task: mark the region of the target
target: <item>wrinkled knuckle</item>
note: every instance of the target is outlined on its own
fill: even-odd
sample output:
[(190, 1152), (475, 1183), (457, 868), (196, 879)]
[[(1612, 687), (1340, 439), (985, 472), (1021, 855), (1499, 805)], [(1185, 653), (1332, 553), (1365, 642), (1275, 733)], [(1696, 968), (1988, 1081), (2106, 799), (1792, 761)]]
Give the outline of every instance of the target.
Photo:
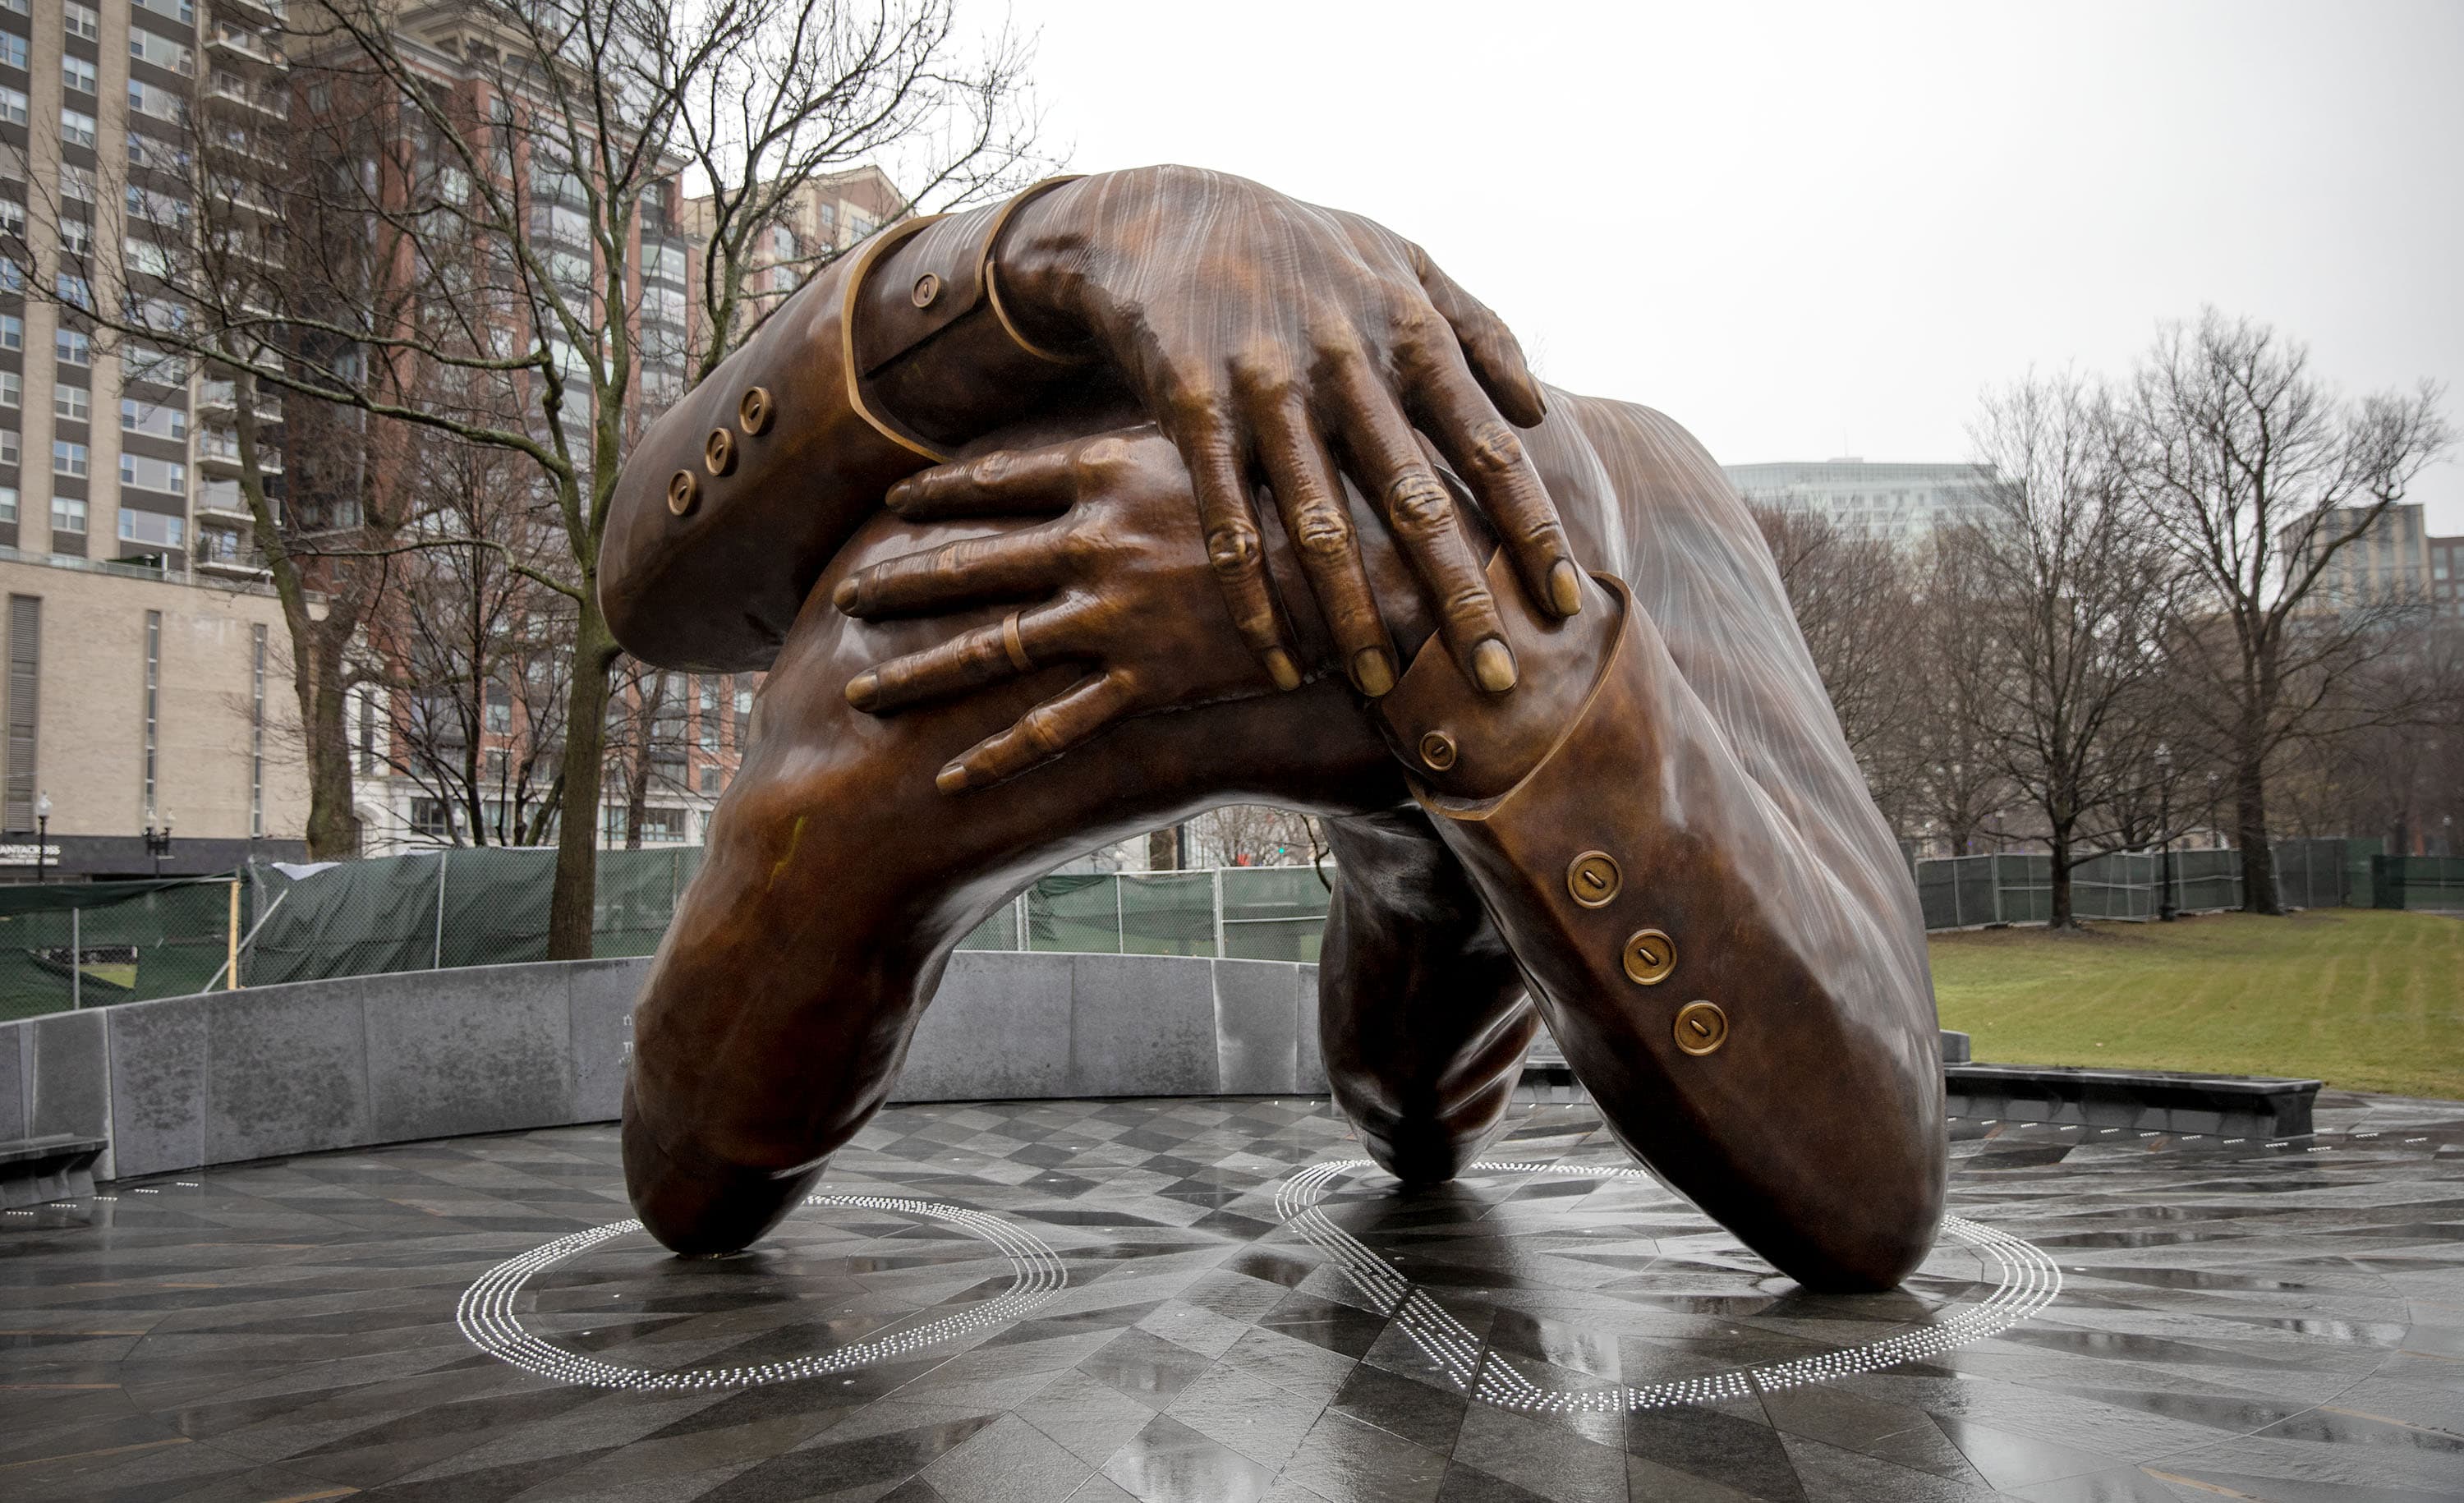
[(1130, 466), (1133, 458), (1133, 452), (1128, 441), (1116, 435), (1108, 434), (1088, 441), (1080, 446), (1074, 454), (1073, 467), (1076, 478), (1083, 483), (1106, 481), (1113, 473)]
[(1053, 756), (1063, 749), (1065, 740), (1060, 714), (1046, 707), (1039, 707), (1028, 712), (1019, 722), (1020, 739), (1042, 758)]
[(1228, 579), (1244, 577), (1257, 567), (1262, 558), (1261, 539), (1255, 527), (1243, 523), (1232, 523), (1217, 527), (1208, 534), (1206, 545), (1210, 564), (1218, 575)]
[(1292, 519), (1293, 542), (1304, 555), (1322, 562), (1349, 557), (1355, 545), (1355, 531), (1348, 516), (1340, 508), (1321, 502), (1301, 508)]
[(1444, 487), (1434, 475), (1424, 470), (1408, 471), (1395, 481), (1387, 493), (1390, 514), (1397, 529), (1424, 532), (1442, 526), (1451, 517), (1452, 502)]
[(1465, 438), (1465, 461), (1472, 468), (1487, 475), (1503, 475), (1519, 470), (1525, 462), (1525, 453), (1520, 440), (1507, 424), (1497, 418), (1484, 418), (1474, 425)]

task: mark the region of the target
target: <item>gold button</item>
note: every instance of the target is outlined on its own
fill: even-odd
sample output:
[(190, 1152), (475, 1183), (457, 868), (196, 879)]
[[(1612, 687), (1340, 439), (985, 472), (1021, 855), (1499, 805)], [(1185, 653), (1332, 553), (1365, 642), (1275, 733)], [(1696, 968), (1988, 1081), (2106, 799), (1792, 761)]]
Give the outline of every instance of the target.
[(1442, 772), (1452, 767), (1457, 760), (1457, 747), (1453, 739), (1444, 732), (1433, 730), (1421, 737), (1419, 749), (1424, 763), (1433, 770)]
[(773, 402), (770, 394), (763, 387), (756, 386), (749, 388), (739, 401), (738, 413), (739, 425), (746, 434), (756, 435), (765, 432), (773, 417)]
[(1587, 908), (1600, 908), (1613, 900), (1621, 887), (1621, 873), (1617, 863), (1603, 851), (1592, 851), (1578, 855), (1570, 867), (1567, 879), (1570, 894), (1578, 904)]
[(916, 278), (912, 290), (912, 302), (919, 309), (928, 307), (936, 299), (942, 285), (940, 278), (935, 275), (928, 273)]
[(690, 470), (679, 470), (672, 475), (667, 489), (667, 504), (671, 513), (679, 517), (689, 514), (698, 501), (699, 480)]
[(733, 472), (736, 461), (736, 441), (733, 431), (723, 428), (712, 431), (705, 442), (705, 466), (712, 475), (723, 476)]
[(1646, 928), (1638, 931), (1627, 939), (1623, 948), (1623, 966), (1630, 979), (1641, 985), (1657, 985), (1673, 971), (1676, 961), (1675, 945), (1669, 936), (1658, 929)]
[(1681, 1050), (1691, 1055), (1705, 1055), (1721, 1048), (1728, 1034), (1728, 1024), (1723, 1009), (1711, 1002), (1699, 1000), (1687, 1004), (1677, 1012), (1674, 1028), (1675, 1040)]

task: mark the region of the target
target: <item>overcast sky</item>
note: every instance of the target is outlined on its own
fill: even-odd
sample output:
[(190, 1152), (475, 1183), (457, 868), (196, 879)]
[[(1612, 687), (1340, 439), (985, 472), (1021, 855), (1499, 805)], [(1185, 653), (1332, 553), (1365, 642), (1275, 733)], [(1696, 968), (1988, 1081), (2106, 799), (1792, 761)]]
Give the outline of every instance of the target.
[[(2309, 343), (2318, 367), (2350, 393), (2430, 378), (2448, 385), (2451, 417), (2464, 412), (2464, 3), (1847, 6), (1418, 4), (1015, 0), (1014, 24), (1041, 34), (1036, 76), (1050, 132), (1081, 171), (1172, 160), (1237, 171), (1299, 196), (1365, 212), (1413, 237), (1507, 319), (1551, 383), (1662, 408), (1730, 463), (1860, 454), (1872, 460), (1958, 460), (1979, 387), (2062, 364), (2121, 373), (2165, 320), (2194, 318), (2203, 302), (2266, 320)], [(2451, 461), (2415, 487), (2436, 531), (2464, 533), (2464, 468)], [(1001, 17), (996, 0), (970, 0), (979, 20)]]

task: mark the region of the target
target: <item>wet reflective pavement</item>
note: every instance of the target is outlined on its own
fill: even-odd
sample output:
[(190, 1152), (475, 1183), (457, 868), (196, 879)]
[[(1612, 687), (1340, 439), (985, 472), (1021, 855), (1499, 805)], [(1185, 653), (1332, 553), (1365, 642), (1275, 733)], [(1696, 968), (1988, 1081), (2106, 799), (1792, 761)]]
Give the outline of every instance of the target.
[[(1412, 1196), (1373, 1171), (1328, 1176), (1309, 1212), (1289, 1189), (1297, 1171), (1360, 1153), (1321, 1098), (1010, 1103), (889, 1110), (834, 1164), (824, 1193), (752, 1254), (697, 1263), (669, 1259), (637, 1231), (524, 1254), (627, 1217), (612, 1128), (569, 1129), (293, 1159), (136, 1183), (0, 1221), (0, 1498), (839, 1501), (1199, 1500), (2022, 1499), (2057, 1503), (2255, 1498), (2302, 1503), (2464, 1498), (2464, 1106), (2323, 1094), (2318, 1137), (2275, 1143), (1954, 1122), (1954, 1210), (2035, 1248), (2060, 1289), (1998, 1327), (1972, 1317), (2034, 1273), (1950, 1240), (1903, 1291), (1857, 1299), (1805, 1294), (1627, 1164), (1585, 1105), (1529, 1107), (1489, 1159), (1514, 1164)], [(1930, 1334), (1949, 1349), (1868, 1371), (1838, 1356)]]

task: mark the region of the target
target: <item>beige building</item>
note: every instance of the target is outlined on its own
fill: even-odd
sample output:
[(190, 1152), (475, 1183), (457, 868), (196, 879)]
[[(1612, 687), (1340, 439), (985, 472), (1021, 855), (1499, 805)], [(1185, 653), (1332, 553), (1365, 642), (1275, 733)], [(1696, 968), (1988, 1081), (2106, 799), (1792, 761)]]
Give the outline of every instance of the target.
[[(840, 254), (889, 222), (903, 216), (908, 202), (890, 178), (876, 167), (864, 166), (816, 178), (796, 190), (780, 221), (764, 229), (755, 245), (746, 289), (751, 305), (749, 324)], [(700, 259), (712, 230), (712, 200), (686, 199), (681, 219), (693, 246), (695, 298), (700, 295)]]
[[(2426, 531), (2423, 506), (2400, 502), (2371, 516), (2369, 507), (2337, 507), (2317, 518), (2315, 531), (2307, 532), (2311, 547), (2320, 551), (2348, 537), (2352, 538), (2330, 556), (2309, 601), (2316, 608), (2345, 609), (2377, 605), (2419, 603), (2432, 599), (2432, 542)], [(2304, 536), (2312, 524), (2307, 518), (2278, 530), (2278, 544), (2289, 569), (2305, 566)]]
[(73, 878), (149, 875), (158, 869), (144, 832), (171, 832), (158, 868), (165, 875), (231, 870), (248, 857), (300, 860), (308, 799), (288, 674), (287, 640), (277, 603), (268, 595), (173, 579), (129, 565), (0, 557), (6, 668), (0, 696), (7, 733), (0, 759), (0, 881), (35, 876), (35, 831), (44, 829), (43, 873)]

